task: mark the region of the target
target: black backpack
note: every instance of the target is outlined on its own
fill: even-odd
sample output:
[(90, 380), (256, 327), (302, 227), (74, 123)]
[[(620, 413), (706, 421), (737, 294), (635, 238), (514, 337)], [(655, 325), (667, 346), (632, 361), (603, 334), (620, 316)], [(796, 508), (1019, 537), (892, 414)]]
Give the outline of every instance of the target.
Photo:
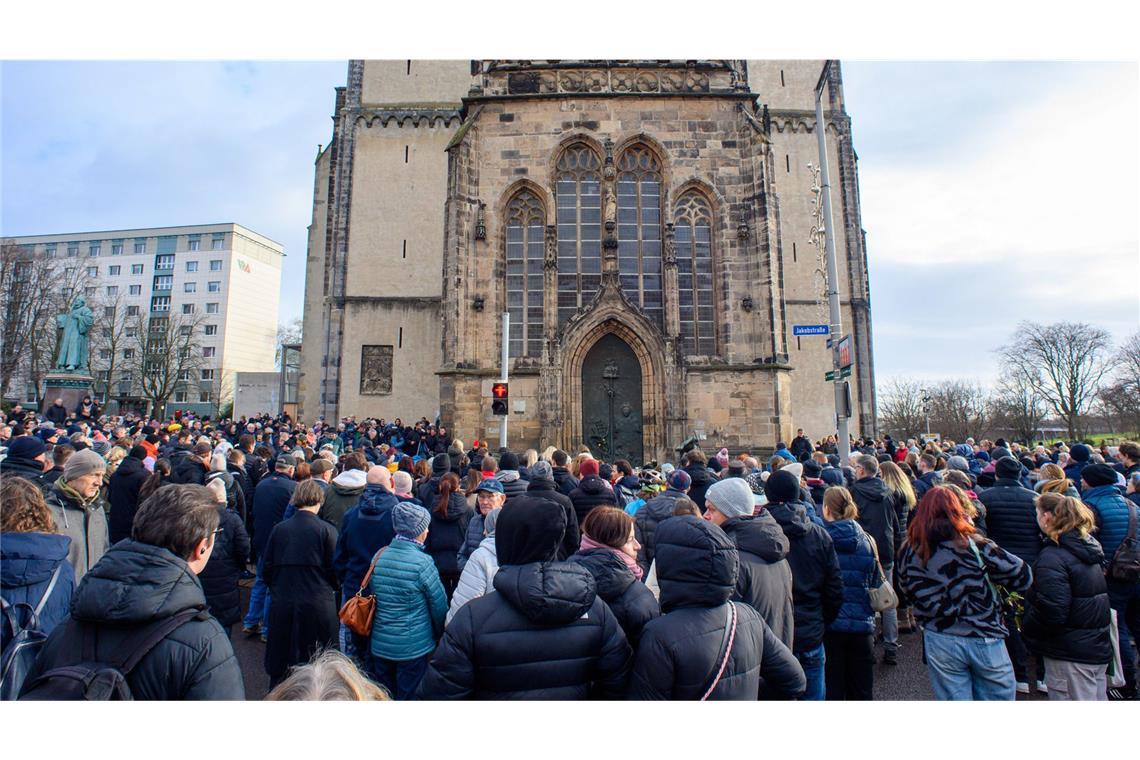
[(190, 609), (140, 628), (136, 634), (126, 639), (107, 661), (97, 661), (94, 650), (95, 632), (90, 624), (72, 620), (66, 625), (74, 627), (64, 635), (77, 634), (79, 641), (74, 650), (82, 653), (80, 662), (51, 669), (28, 683), (19, 696), (19, 700), (40, 701), (109, 700), (120, 701), (133, 699), (127, 679), (130, 673), (149, 652), (175, 630), (192, 619), (208, 620), (211, 616), (204, 610)]
[(1137, 540), (1137, 507), (1129, 502), (1129, 523), (1126, 536), (1118, 547), (1109, 565), (1106, 573), (1110, 579), (1128, 583), (1137, 583), (1140, 579), (1140, 544)]
[[(0, 670), (0, 700), (8, 701), (17, 699), (21, 688), (47, 638), (39, 625), (39, 617), (53, 591), (61, 572), (62, 564), (56, 566), (44, 593), (34, 609), (26, 603), (12, 605), (1, 599), (5, 638), (8, 642), (3, 649)], [(27, 615), (22, 614), (26, 609)]]

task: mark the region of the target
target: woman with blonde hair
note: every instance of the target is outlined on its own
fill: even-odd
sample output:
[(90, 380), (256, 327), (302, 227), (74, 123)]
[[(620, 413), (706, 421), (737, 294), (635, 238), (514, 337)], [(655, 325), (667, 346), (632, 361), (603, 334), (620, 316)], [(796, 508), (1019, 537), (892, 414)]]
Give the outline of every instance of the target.
[(292, 669), (289, 676), (265, 697), (265, 701), (387, 701), (391, 698), (383, 688), (367, 678), (348, 657), (333, 649), (327, 649), (306, 664)]
[(523, 479), (529, 480), (529, 469), (538, 461), (539, 457), (538, 453), (534, 448), (529, 448), (524, 453), (520, 463), (520, 473)]
[(1079, 493), (1072, 482), (1066, 476), (1061, 466), (1052, 463), (1048, 463), (1040, 467), (1038, 481), (1034, 487), (1037, 493), (1056, 493), (1075, 498), (1079, 498)]
[(539, 457), (544, 461), (549, 462), (553, 464), (552, 458), (554, 453), (557, 449), (557, 447), (553, 445), (548, 445), (543, 451)]
[(1051, 700), (1107, 700), (1106, 669), (1113, 655), (1108, 627), (1110, 623), (1110, 603), (1103, 569), (1104, 553), (1101, 545), (1089, 535), (1095, 528), (1095, 518), (1091, 510), (1075, 498), (1052, 492), (1037, 497), (1036, 508), (1038, 526), (1048, 539), (1033, 568), (1033, 583), (1027, 595), (1022, 635), (1028, 647), (1045, 658), (1045, 678)]

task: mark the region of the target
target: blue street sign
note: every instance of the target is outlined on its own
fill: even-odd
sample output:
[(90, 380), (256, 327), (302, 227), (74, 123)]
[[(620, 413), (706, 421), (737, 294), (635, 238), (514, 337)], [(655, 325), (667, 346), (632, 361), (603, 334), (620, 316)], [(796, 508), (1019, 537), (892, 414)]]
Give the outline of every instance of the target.
[(793, 336), (829, 335), (830, 331), (829, 325), (793, 325)]

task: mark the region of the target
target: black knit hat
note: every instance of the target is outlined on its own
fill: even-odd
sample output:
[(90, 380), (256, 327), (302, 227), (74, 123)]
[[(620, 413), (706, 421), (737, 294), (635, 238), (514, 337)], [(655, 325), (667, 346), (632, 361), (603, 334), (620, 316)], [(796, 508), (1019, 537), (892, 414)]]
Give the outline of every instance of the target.
[(1084, 467), (1081, 471), (1080, 477), (1091, 487), (1096, 487), (1106, 485), (1111, 485), (1117, 483), (1117, 473), (1113, 468), (1106, 464), (1094, 464)]
[(502, 470), (518, 470), (520, 465), (518, 456), (514, 452), (508, 451), (503, 453), (499, 461), (499, 468)]
[(997, 478), (1006, 479), (1018, 479), (1022, 471), (1022, 465), (1014, 458), (1008, 456), (998, 459), (995, 465), (995, 474)]
[(508, 507), (502, 510), (496, 523), (495, 538), (497, 559), (500, 565), (516, 565), (553, 560), (562, 541), (567, 525), (565, 512), (557, 502), (543, 499), (522, 508)]
[(765, 483), (765, 491), (769, 501), (781, 503), (794, 501), (798, 499), (800, 484), (799, 479), (790, 472), (781, 470), (772, 474)]
[(451, 463), (449, 455), (445, 453), (440, 453), (433, 458), (431, 466), (433, 474), (437, 474), (441, 475), (448, 472), (451, 468)]

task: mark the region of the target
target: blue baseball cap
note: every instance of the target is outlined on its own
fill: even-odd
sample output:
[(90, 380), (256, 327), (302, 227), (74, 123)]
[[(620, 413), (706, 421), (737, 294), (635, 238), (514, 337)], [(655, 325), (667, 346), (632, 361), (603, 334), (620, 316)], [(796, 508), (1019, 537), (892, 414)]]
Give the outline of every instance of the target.
[(505, 493), (502, 483), (498, 479), (489, 478), (482, 481), (476, 489), (476, 491), (485, 491), (497, 493)]

